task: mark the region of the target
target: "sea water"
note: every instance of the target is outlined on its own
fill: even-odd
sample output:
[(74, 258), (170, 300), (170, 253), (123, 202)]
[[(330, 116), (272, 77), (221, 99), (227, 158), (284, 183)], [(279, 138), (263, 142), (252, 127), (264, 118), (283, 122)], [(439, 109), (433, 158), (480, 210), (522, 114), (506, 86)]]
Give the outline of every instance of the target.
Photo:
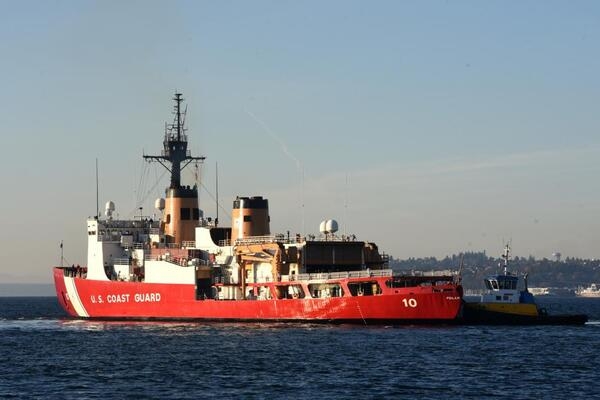
[(583, 326), (380, 326), (261, 323), (187, 323), (85, 321), (66, 318), (54, 298), (0, 298), (0, 398), (79, 399), (163, 399), (168, 398), (199, 399), (203, 398), (350, 399), (414, 398), (421, 399), (480, 399), (597, 398), (600, 391), (600, 299), (560, 298), (539, 298), (551, 313), (588, 313), (591, 321)]

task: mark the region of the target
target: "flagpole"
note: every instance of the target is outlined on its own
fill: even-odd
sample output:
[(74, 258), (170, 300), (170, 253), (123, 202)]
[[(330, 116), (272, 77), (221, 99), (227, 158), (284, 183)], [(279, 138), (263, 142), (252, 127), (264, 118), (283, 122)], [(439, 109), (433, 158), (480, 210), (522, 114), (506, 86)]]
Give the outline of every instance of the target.
[(60, 264), (62, 268), (64, 265), (63, 248), (63, 243), (62, 239), (60, 244), (61, 254), (61, 262)]

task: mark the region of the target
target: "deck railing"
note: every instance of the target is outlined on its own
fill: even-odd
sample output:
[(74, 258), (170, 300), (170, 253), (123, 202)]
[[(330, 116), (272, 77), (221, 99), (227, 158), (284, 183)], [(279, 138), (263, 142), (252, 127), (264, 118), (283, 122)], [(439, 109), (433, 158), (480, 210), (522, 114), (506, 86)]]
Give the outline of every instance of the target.
[(308, 274), (288, 275), (282, 276), (282, 280), (294, 281), (305, 280), (318, 280), (341, 279), (355, 278), (378, 277), (392, 276), (394, 272), (390, 269), (386, 269), (382, 270), (372, 270), (350, 271)]
[[(240, 238), (236, 239), (235, 244), (239, 245), (240, 244), (252, 244), (271, 243), (276, 242), (280, 235), (265, 235), (261, 236), (251, 236), (243, 238)], [(281, 239), (283, 240), (283, 235), (281, 235)]]

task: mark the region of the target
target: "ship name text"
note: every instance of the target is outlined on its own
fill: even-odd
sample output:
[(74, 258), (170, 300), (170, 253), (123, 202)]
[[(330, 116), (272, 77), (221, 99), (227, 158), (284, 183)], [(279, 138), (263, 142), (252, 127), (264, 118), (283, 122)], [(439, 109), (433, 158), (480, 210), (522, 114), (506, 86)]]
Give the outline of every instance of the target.
[(133, 302), (137, 303), (152, 302), (161, 302), (161, 294), (156, 292), (157, 293), (136, 293), (132, 295), (129, 293), (116, 294), (96, 295), (91, 295), (89, 300), (93, 303), (128, 303)]

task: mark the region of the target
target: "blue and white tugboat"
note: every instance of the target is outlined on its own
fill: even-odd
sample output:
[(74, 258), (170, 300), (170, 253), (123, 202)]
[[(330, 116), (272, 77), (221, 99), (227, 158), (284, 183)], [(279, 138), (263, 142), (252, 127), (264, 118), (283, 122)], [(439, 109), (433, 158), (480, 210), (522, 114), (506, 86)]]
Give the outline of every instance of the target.
[(566, 315), (548, 315), (545, 309), (538, 306), (533, 294), (529, 292), (527, 285), (527, 274), (524, 275), (524, 290), (519, 289), (519, 277), (509, 272), (508, 267), (510, 257), (510, 247), (507, 243), (502, 254), (504, 265), (504, 273), (484, 278), (486, 289), (479, 299), (472, 301), (464, 299), (461, 321), (467, 324), (525, 325), (530, 324), (577, 325), (584, 324), (589, 318), (584, 314)]

